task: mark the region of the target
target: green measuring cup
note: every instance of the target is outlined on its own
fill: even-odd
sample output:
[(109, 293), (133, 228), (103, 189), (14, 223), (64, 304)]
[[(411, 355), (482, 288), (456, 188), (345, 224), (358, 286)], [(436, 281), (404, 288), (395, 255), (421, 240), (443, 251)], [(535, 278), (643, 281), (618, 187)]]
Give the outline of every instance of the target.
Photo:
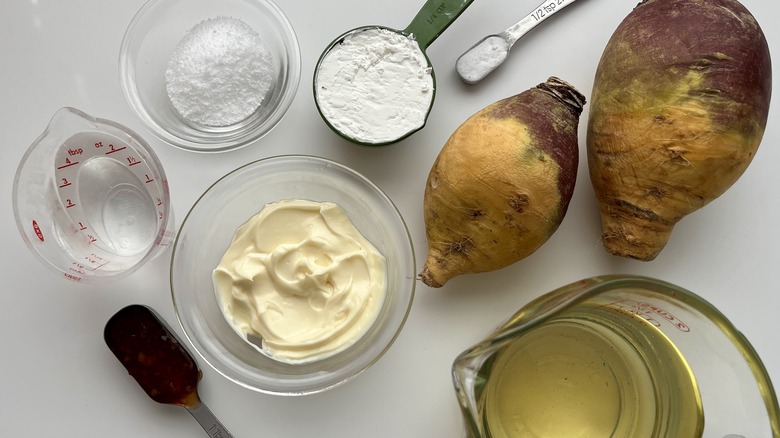
[[(327, 46), (318, 60), (313, 79), (313, 87), (316, 106), (319, 113), (327, 125), (340, 136), (357, 144), (369, 146), (381, 146), (398, 142), (423, 128), (432, 107), (436, 91), (436, 83), (432, 65), (425, 51), (429, 45), (435, 41), (474, 0), (428, 0), (405, 29), (400, 30), (378, 25), (364, 26), (347, 31), (336, 38)], [(431, 89), (426, 91), (429, 95), (427, 105), (416, 116), (420, 121), (412, 126), (400, 126), (388, 134), (376, 137), (350, 134), (343, 124), (336, 120), (322, 104), (329, 105), (323, 100), (324, 86), (318, 82), (324, 61), (332, 51), (347, 40), (362, 32), (373, 29), (392, 32), (414, 41), (426, 62), (425, 74), (430, 74)], [(382, 103), (361, 101), (371, 99), (372, 95), (371, 91), (356, 90), (347, 86), (344, 92), (350, 92), (349, 103), (355, 105), (353, 113), (366, 114), (372, 111), (381, 111)], [(379, 127), (371, 124), (370, 120), (349, 120), (346, 124), (357, 125), (357, 130), (368, 130)], [(354, 74), (359, 75), (365, 73), (367, 68), (372, 67), (367, 63)], [(392, 117), (382, 123), (392, 124), (396, 123)], [(373, 88), (381, 87), (382, 84), (372, 83)], [(334, 90), (342, 87), (329, 87)], [(402, 111), (408, 111), (407, 107)]]

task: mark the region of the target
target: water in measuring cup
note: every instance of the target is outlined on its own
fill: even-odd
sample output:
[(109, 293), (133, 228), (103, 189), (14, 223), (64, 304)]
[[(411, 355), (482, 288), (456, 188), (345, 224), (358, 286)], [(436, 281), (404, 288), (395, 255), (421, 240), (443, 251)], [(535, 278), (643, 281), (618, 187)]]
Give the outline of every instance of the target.
[(158, 224), (163, 214), (160, 190), (153, 171), (145, 162), (141, 153), (115, 137), (100, 133), (78, 133), (67, 140), (57, 153), (56, 164), (56, 176), (60, 201), (75, 231), (71, 233), (66, 230), (60, 237), (71, 250), (85, 251), (87, 256), (78, 260), (88, 259), (95, 269), (105, 266), (105, 261), (112, 260), (112, 268), (120, 268), (123, 263), (133, 263), (134, 259), (143, 256), (154, 243), (157, 236)]
[(155, 203), (142, 181), (122, 163), (108, 157), (95, 157), (85, 162), (78, 175), (77, 183), (85, 221), (93, 227), (96, 239), (110, 251), (121, 256), (131, 256), (146, 251), (152, 244), (156, 236), (157, 216)]
[(480, 400), (481, 420), (490, 437), (619, 437), (636, 436), (659, 437), (701, 437), (704, 419), (696, 380), (685, 359), (671, 341), (648, 320), (614, 306), (582, 305), (563, 312), (513, 341), (490, 362), (485, 365), (489, 377)]

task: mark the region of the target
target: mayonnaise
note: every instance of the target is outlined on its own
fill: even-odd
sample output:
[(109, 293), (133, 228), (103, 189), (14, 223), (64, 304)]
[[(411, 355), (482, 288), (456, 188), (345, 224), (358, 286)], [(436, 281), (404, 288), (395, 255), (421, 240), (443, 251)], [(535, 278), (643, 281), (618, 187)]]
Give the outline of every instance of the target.
[(213, 274), (213, 281), (225, 317), (239, 333), (250, 341), (261, 338), (263, 350), (275, 359), (288, 362), (303, 362), (319, 359), (343, 350), (358, 340), (373, 324), (383, 304), (386, 286), (386, 266), (384, 256), (356, 229), (343, 209), (334, 203), (297, 200), (286, 200), (267, 205), (237, 230), (230, 245)]

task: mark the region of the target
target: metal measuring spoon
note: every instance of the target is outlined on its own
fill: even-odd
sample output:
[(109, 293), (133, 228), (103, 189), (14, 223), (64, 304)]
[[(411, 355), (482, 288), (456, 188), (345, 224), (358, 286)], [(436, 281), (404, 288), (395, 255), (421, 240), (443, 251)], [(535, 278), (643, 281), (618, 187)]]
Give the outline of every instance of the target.
[(197, 385), (202, 375), (197, 364), (184, 346), (177, 340), (172, 331), (151, 308), (141, 305), (131, 305), (122, 309), (109, 319), (104, 330), (104, 339), (109, 348), (130, 374), (153, 400), (159, 403), (177, 405), (186, 408), (211, 438), (233, 438), (198, 396)]
[(394, 29), (381, 26), (363, 26), (348, 31), (335, 38), (324, 50), (316, 65), (313, 81), (315, 102), (318, 111), (327, 125), (341, 137), (358, 144), (370, 146), (381, 146), (397, 142), (424, 128), (425, 122), (420, 126), (395, 138), (384, 141), (374, 142), (361, 141), (346, 134), (329, 120), (320, 108), (317, 78), (323, 61), (331, 50), (340, 44), (349, 36), (368, 29), (385, 29), (412, 38), (419, 46), (427, 61), (427, 66), (430, 70), (433, 82), (432, 96), (424, 117), (426, 121), (431, 109), (435, 98), (436, 83), (432, 65), (425, 52), (427, 48), (474, 0), (428, 0), (417, 13), (409, 25), (403, 30)]
[(456, 71), (463, 81), (469, 84), (477, 83), (503, 63), (508, 56), (510, 50), (514, 43), (532, 29), (557, 12), (574, 2), (576, 0), (546, 0), (521, 20), (501, 33), (487, 36), (474, 45), (456, 60)]

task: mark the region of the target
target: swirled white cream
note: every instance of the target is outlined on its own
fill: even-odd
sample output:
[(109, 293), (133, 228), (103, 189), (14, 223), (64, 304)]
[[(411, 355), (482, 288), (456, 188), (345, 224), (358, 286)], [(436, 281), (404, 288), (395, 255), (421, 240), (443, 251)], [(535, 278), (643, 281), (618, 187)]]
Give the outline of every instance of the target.
[(286, 200), (267, 205), (237, 230), (230, 245), (213, 274), (213, 280), (225, 317), (240, 334), (249, 340), (261, 338), (263, 351), (278, 360), (288, 362), (306, 362), (322, 358), (343, 350), (359, 339), (373, 324), (383, 304), (386, 286), (386, 266), (384, 256), (358, 231), (342, 208), (334, 203), (297, 200)]

